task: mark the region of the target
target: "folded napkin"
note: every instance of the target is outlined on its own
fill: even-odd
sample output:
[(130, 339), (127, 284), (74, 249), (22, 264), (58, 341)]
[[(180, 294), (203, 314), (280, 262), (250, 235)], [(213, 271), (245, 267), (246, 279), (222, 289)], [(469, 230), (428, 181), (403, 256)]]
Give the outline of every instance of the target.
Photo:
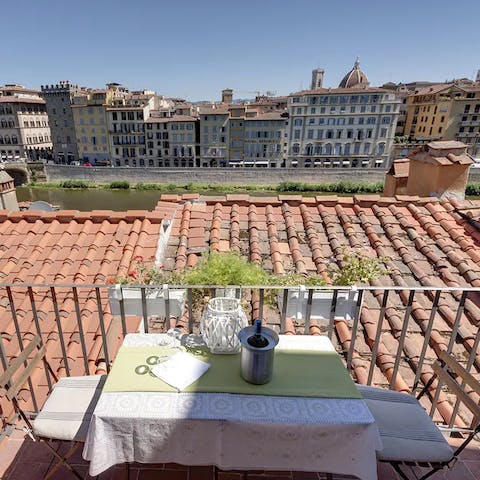
[(210, 368), (210, 364), (200, 360), (185, 352), (178, 352), (166, 361), (155, 366), (150, 370), (153, 374), (168, 384), (181, 391), (197, 380), (199, 378)]

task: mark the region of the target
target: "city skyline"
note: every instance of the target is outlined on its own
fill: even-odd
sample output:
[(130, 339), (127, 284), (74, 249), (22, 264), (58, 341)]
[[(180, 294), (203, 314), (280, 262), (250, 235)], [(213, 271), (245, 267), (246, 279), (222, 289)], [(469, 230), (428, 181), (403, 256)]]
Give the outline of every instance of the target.
[[(181, 97), (191, 101), (219, 100), (221, 88), (233, 88), (235, 98), (252, 98), (256, 91), (276, 91), (279, 96), (309, 87), (312, 68), (320, 67), (325, 70), (325, 87), (336, 87), (357, 56), (372, 85), (378, 86), (389, 81), (405, 83), (416, 80), (440, 82), (461, 77), (474, 78), (480, 62), (476, 44), (474, 24), (480, 5), (470, 2), (456, 2), (456, 9), (448, 8), (449, 25), (462, 24), (462, 48), (458, 48), (449, 35), (442, 34), (441, 26), (445, 21), (444, 1), (415, 3), (409, 0), (393, 13), (376, 0), (357, 8), (358, 2), (348, 1), (338, 5), (301, 0), (292, 8), (289, 2), (266, 1), (258, 3), (248, 0), (232, 9), (216, 0), (200, 3), (189, 1), (173, 5), (144, 0), (119, 8), (118, 3), (108, 0), (100, 4), (87, 0), (75, 11), (56, 0), (47, 0), (41, 3), (22, 1), (22, 30), (29, 35), (20, 35), (17, 22), (6, 23), (4, 33), (5, 52), (0, 73), (0, 84), (19, 83), (32, 88), (66, 79), (75, 84), (98, 87), (114, 80), (133, 90), (147, 88), (169, 97)], [(4, 6), (5, 19), (18, 13), (18, 3)], [(34, 31), (40, 36), (35, 44), (31, 41)]]

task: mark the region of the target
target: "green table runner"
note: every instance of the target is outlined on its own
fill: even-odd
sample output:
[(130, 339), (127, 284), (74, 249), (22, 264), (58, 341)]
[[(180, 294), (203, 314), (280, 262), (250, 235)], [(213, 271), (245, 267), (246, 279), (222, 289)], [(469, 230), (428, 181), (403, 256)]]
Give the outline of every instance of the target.
[[(253, 385), (243, 380), (240, 371), (240, 354), (232, 355), (212, 355), (208, 351), (195, 349), (195, 351), (187, 350), (198, 358), (211, 364), (210, 369), (201, 377), (184, 390), (184, 392), (206, 392), (286, 396), (337, 398), (362, 398), (336, 352), (281, 350), (275, 350), (274, 371), (272, 380), (264, 385)], [(178, 391), (150, 373), (142, 374), (135, 373), (138, 366), (147, 365), (147, 358), (155, 356), (163, 357), (175, 354), (178, 350), (160, 346), (152, 347), (126, 347), (122, 346), (118, 353), (103, 389), (104, 392), (131, 392), (135, 391), (152, 392), (176, 392)]]

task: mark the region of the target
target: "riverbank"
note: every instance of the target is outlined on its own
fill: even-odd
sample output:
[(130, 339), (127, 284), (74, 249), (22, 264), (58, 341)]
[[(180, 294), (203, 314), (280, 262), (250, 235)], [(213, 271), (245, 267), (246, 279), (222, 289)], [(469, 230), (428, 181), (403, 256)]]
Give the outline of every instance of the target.
[(331, 193), (344, 194), (367, 193), (381, 193), (383, 189), (383, 182), (360, 182), (344, 181), (328, 183), (283, 182), (277, 185), (233, 185), (199, 184), (192, 183), (182, 184), (132, 183), (125, 181), (115, 181), (108, 183), (96, 183), (79, 180), (68, 180), (59, 182), (30, 183), (26, 187), (38, 189), (62, 189), (75, 190), (92, 189), (115, 190), (154, 191), (161, 193), (177, 193), (194, 192), (206, 195), (213, 195), (229, 193), (241, 193), (258, 194), (275, 192), (284, 193), (294, 193), (298, 192), (316, 194), (327, 194)]

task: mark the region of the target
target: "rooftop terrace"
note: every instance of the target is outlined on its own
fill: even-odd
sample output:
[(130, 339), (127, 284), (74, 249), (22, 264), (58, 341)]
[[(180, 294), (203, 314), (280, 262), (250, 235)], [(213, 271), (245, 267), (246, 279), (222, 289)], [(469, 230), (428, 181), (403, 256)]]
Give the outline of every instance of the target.
[[(203, 198), (194, 195), (163, 195), (154, 212), (134, 211), (120, 212), (102, 211), (14, 212), (0, 211), (0, 311), (1, 355), (3, 362), (16, 357), (24, 341), (40, 332), (46, 346), (48, 361), (59, 376), (107, 373), (125, 333), (139, 330), (165, 331), (174, 325), (186, 331), (198, 331), (199, 312), (192, 306), (190, 293), (181, 315), (150, 316), (145, 309), (137, 316), (111, 315), (107, 281), (117, 275), (125, 275), (142, 259), (158, 258), (168, 270), (179, 271), (197, 264), (199, 256), (206, 251), (236, 251), (274, 273), (326, 274), (326, 264), (331, 259), (340, 264), (343, 246), (366, 250), (370, 256), (388, 257), (388, 274), (358, 289), (356, 314), (350, 319), (338, 318), (333, 314), (325, 321), (316, 320), (309, 309), (302, 318), (290, 315), (286, 301), (281, 308), (266, 306), (264, 286), (243, 287), (242, 294), (250, 319), (263, 317), (266, 323), (285, 334), (328, 334), (356, 382), (413, 393), (422, 388), (432, 375), (431, 364), (442, 350), (450, 352), (478, 378), (480, 369), (479, 328), (480, 257), (478, 224), (480, 204), (411, 197), (382, 198), (375, 196), (305, 198), (300, 196), (256, 197), (237, 195)], [(34, 462), (39, 462), (38, 472), (49, 464), (49, 457), (37, 457), (36, 446), (20, 440), (21, 432), (15, 429), (7, 441), (0, 444), (0, 463), (6, 471), (3, 478), (32, 478)], [(471, 420), (441, 388), (432, 390), (424, 405), (441, 425), (461, 427)], [(172, 466), (146, 466), (134, 471), (138, 478), (211, 478), (208, 468), (190, 469)], [(49, 378), (40, 369), (35, 375), (34, 388), (21, 393), (25, 408), (34, 411), (42, 404), (49, 388)], [(465, 455), (448, 478), (469, 479), (479, 475), (478, 441)], [(315, 475), (288, 474), (285, 478), (322, 478)], [(273, 478), (257, 472), (249, 474), (249, 479)], [(279, 296), (288, 301), (287, 288), (278, 288)], [(314, 291), (306, 291), (307, 305), (312, 303)], [(381, 480), (395, 477), (382, 469)], [(1, 403), (2, 413), (10, 415), (9, 406)], [(224, 479), (240, 478), (230, 472)]]

